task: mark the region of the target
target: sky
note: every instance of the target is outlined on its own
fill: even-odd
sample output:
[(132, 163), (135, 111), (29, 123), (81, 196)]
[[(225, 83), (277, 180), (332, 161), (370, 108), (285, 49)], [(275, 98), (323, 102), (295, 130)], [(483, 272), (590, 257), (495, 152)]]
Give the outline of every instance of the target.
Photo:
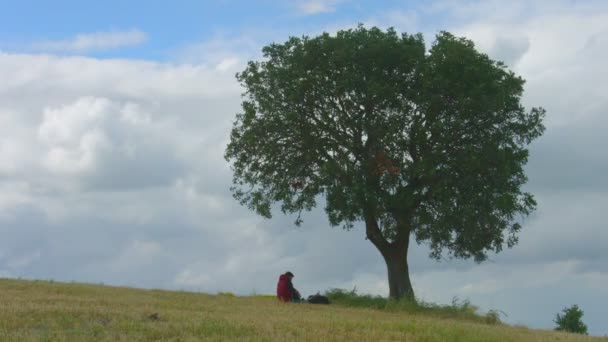
[(0, 226), (0, 277), (69, 281), (206, 292), (232, 292), (242, 295), (275, 293), (278, 275), (290, 269), (295, 275), (294, 284), (305, 296), (334, 287), (387, 296), (388, 289), (385, 265), (378, 251), (365, 239), (361, 224), (349, 232), (330, 227), (322, 209), (306, 214), (301, 228), (293, 225), (294, 218), (277, 215), (266, 221), (236, 203), (230, 192), (232, 173), (223, 155), (243, 91), (234, 76), (250, 60), (260, 59), (263, 45), (285, 41), (290, 36), (315, 35), (354, 27), (359, 23), (411, 33), (422, 32), (429, 45), (441, 29), (473, 40), (479, 50), (504, 63), (527, 81), (522, 102), (526, 107), (541, 106), (547, 109), (546, 133), (531, 145), (525, 189), (535, 194), (539, 209), (524, 221), (519, 244), (479, 264), (465, 260), (432, 261), (426, 246), (411, 246), (409, 264), (416, 296), (425, 301), (449, 305), (453, 298), (468, 299), (482, 310), (501, 310), (504, 322), (552, 330), (554, 316), (565, 307), (578, 303), (591, 335), (608, 335), (608, 233), (604, 215), (608, 206), (608, 82), (608, 2), (567, 0), (509, 1), (488, 0), (380, 1), (335, 0), (185, 1), (0, 1)]

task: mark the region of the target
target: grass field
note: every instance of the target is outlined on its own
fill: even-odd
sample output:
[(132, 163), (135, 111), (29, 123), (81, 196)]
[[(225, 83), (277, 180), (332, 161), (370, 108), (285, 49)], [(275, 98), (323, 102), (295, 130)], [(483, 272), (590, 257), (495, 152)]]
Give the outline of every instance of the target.
[(215, 295), (188, 292), (135, 289), (84, 284), (0, 279), (0, 341), (167, 341), (221, 341), (225, 340), (262, 341), (481, 341), (608, 341), (606, 338), (594, 338), (578, 335), (530, 329), (499, 324), (486, 324), (460, 319), (444, 318), (424, 312), (409, 313), (402, 311), (347, 307), (340, 305), (284, 304), (269, 296), (238, 297), (229, 294)]

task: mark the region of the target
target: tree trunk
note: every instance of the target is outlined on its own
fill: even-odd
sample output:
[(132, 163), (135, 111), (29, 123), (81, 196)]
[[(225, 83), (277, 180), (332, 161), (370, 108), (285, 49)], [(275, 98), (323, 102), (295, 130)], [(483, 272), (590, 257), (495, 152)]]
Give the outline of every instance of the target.
[(400, 230), (395, 241), (389, 242), (385, 239), (380, 230), (376, 220), (368, 216), (366, 219), (366, 237), (373, 243), (383, 256), (387, 266), (389, 286), (389, 297), (393, 299), (399, 299), (404, 298), (410, 300), (415, 300), (414, 293), (409, 276), (409, 270), (407, 260), (410, 234), (408, 229), (404, 229)]
[(399, 246), (389, 245), (386, 251), (381, 251), (387, 266), (389, 286), (389, 296), (393, 299), (399, 299), (404, 298), (410, 300), (415, 300), (414, 293), (410, 280), (407, 259), (408, 246)]

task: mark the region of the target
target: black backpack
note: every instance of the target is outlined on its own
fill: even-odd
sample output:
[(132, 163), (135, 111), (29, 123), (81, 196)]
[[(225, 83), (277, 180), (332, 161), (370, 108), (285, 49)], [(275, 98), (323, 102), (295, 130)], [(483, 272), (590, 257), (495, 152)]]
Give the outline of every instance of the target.
[(313, 304), (330, 304), (328, 297), (321, 295), (317, 293), (317, 294), (309, 296), (307, 302)]

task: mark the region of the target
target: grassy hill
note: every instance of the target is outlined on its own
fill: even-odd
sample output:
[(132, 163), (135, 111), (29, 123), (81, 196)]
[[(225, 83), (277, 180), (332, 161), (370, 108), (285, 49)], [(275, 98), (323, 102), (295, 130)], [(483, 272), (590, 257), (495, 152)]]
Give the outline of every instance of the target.
[(74, 340), (149, 341), (199, 341), (244, 340), (267, 341), (303, 340), (320, 341), (571, 341), (608, 341), (608, 339), (594, 338), (578, 335), (530, 329), (499, 324), (487, 324), (458, 319), (441, 318), (431, 314), (346, 307), (340, 305), (284, 304), (269, 296), (238, 297), (230, 295), (212, 295), (188, 292), (137, 289), (83, 284), (0, 279), (0, 341), (70, 341)]

